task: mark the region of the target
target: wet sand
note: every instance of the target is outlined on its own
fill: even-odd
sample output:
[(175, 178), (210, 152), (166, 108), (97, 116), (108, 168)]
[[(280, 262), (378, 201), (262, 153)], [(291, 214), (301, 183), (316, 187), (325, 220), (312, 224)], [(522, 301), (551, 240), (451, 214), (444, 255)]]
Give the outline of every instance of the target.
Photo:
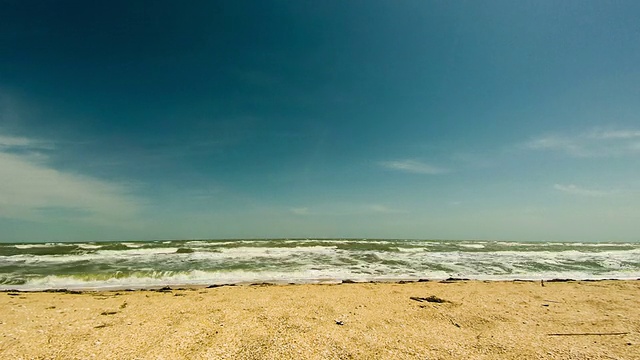
[(323, 285), (230, 286), (160, 291), (117, 291), (70, 293), (48, 293), (0, 292), (0, 359), (640, 359), (640, 281), (548, 282), (505, 282), (455, 281), (396, 284), (382, 283)]

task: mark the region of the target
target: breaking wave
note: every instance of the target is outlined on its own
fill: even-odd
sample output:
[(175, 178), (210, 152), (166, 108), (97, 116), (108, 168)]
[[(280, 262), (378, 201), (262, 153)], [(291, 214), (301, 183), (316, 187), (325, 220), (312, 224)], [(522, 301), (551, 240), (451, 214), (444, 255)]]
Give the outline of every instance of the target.
[(0, 244), (0, 289), (143, 287), (166, 285), (197, 285), (251, 282), (328, 282), (348, 279), (358, 281), (440, 279), (455, 277), (492, 280), (569, 278), (578, 279), (619, 279), (640, 278), (640, 243), (584, 243), (406, 240), (328, 239), (279, 239), (247, 240), (207, 240), (91, 243)]

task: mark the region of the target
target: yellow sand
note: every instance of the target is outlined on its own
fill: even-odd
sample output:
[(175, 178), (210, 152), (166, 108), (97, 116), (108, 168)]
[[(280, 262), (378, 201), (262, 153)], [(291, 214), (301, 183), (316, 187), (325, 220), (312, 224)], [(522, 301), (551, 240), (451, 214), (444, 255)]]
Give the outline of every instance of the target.
[[(471, 281), (450, 283), (369, 284), (242, 286), (179, 290), (168, 292), (138, 291), (133, 292), (39, 293), (0, 293), (0, 359), (404, 359), (640, 359), (640, 281), (618, 281), (546, 283), (544, 287), (538, 282), (490, 282)], [(451, 302), (439, 303), (414, 301), (411, 297), (425, 298), (433, 295)], [(550, 335), (548, 334), (623, 333), (619, 335)]]

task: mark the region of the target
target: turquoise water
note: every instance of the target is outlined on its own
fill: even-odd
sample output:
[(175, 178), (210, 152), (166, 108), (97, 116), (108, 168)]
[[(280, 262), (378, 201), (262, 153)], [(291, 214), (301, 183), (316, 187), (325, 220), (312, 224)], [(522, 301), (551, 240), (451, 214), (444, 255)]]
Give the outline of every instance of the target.
[(16, 289), (140, 287), (196, 284), (201, 285), (252, 282), (294, 282), (299, 283), (330, 282), (348, 279), (357, 281), (390, 280), (443, 279), (450, 277), (497, 280), (506, 279), (545, 279), (558, 278), (591, 279), (614, 278), (619, 279), (640, 278), (640, 243), (588, 243), (398, 240), (336, 239), (267, 239), (263, 240), (222, 240), (123, 242), (54, 243), (40, 244), (0, 244), (0, 289)]

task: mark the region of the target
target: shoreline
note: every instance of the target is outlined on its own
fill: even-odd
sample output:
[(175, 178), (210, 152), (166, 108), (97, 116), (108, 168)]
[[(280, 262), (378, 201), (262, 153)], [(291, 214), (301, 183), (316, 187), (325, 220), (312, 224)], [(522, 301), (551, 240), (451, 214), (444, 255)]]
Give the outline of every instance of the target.
[(535, 283), (580, 282), (629, 281), (640, 281), (640, 278), (633, 277), (625, 278), (547, 278), (483, 279), (449, 277), (447, 278), (400, 278), (373, 280), (331, 279), (314, 279), (307, 281), (250, 281), (204, 284), (192, 284), (188, 283), (178, 284), (165, 284), (136, 286), (116, 285), (112, 286), (84, 287), (80, 286), (23, 288), (19, 287), (12, 287), (0, 288), (0, 293), (16, 292), (29, 293), (72, 293), (126, 291), (143, 291), (176, 290), (205, 289), (223, 287), (246, 286), (285, 286), (318, 285), (363, 284), (400, 284), (423, 283), (481, 282), (490, 283), (508, 283), (512, 282)]

